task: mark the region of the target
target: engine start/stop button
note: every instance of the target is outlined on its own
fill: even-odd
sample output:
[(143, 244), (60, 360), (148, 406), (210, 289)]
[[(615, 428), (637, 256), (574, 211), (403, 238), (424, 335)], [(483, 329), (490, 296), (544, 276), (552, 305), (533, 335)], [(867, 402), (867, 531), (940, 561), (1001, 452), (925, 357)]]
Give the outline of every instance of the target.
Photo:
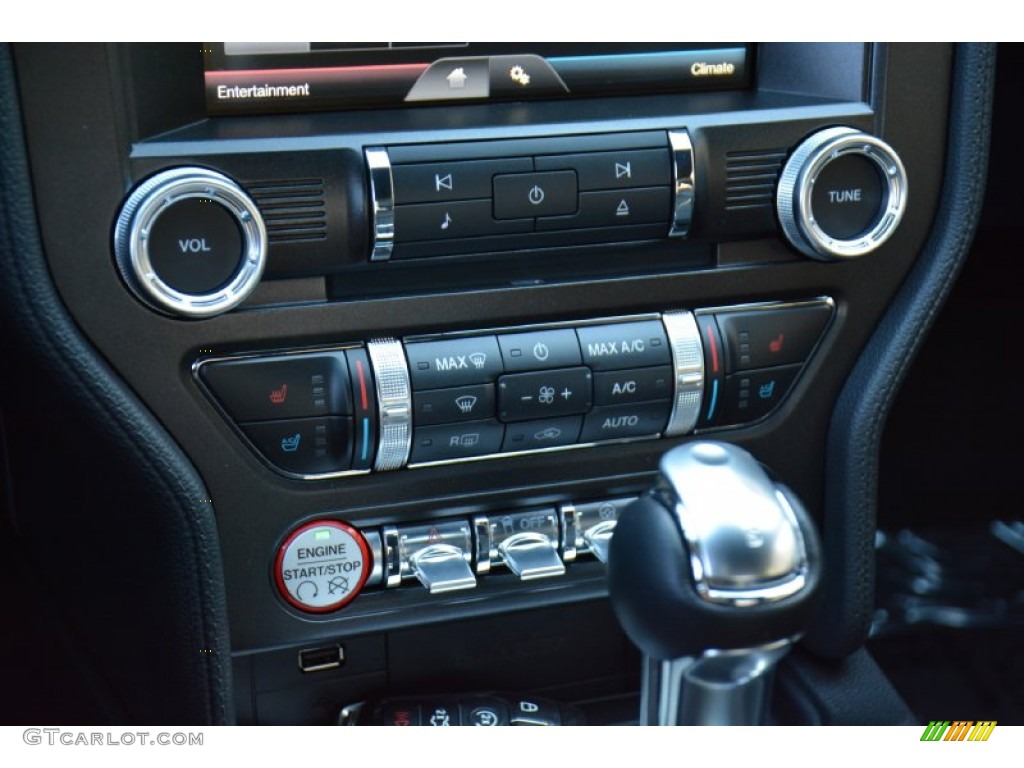
[(283, 598), (291, 605), (303, 611), (313, 613), (326, 613), (340, 609), (353, 600), (363, 588), (372, 570), (372, 556), (366, 540), (358, 530), (344, 522), (332, 520), (319, 520), (304, 525), (295, 530), (282, 544), (275, 561), (274, 572), (275, 580)]

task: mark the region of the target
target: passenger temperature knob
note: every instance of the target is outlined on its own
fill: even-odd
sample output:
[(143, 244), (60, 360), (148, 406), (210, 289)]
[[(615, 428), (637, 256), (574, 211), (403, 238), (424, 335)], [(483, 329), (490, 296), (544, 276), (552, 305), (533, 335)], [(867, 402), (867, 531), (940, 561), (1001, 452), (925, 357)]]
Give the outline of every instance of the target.
[(893, 235), (905, 211), (907, 198), (906, 171), (896, 151), (882, 140), (850, 127), (833, 127), (811, 135), (798, 145), (784, 166), (777, 189), (776, 205), (779, 221), (786, 238), (803, 254), (819, 260), (849, 259), (865, 255), (878, 248)]
[(163, 171), (143, 182), (125, 200), (115, 226), (114, 249), (118, 267), (126, 283), (141, 300), (158, 309), (173, 314), (196, 318), (213, 316), (230, 310), (245, 300), (258, 284), (265, 265), (267, 249), (267, 233), (260, 211), (252, 200), (238, 184), (222, 174), (204, 168), (182, 167)]

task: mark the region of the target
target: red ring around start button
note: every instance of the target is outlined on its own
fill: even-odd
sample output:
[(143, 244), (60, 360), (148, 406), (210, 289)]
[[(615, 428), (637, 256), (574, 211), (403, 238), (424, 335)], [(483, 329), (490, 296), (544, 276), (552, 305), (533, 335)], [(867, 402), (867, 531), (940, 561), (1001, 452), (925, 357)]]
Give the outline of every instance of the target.
[(275, 559), (274, 572), (275, 581), (282, 596), (293, 607), (308, 613), (326, 613), (338, 610), (348, 604), (360, 593), (372, 570), (372, 555), (364, 537), (357, 529), (346, 523), (334, 520), (318, 520), (303, 525), (292, 532), (282, 544)]

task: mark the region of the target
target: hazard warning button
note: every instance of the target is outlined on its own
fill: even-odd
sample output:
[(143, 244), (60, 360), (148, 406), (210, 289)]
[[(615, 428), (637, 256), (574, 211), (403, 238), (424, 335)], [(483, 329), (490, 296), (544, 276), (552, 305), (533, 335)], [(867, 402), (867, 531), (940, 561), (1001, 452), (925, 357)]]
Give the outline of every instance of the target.
[(365, 584), (372, 570), (372, 556), (365, 538), (357, 529), (341, 521), (319, 520), (301, 526), (284, 541), (276, 557), (274, 570), (275, 580), (283, 598), (294, 607), (310, 613), (326, 613), (342, 608), (356, 597)]

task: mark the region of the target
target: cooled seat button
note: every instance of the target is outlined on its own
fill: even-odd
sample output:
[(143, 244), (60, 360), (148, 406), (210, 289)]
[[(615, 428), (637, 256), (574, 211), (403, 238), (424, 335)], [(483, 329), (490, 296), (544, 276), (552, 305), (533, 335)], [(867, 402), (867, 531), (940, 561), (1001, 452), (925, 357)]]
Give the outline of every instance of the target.
[(302, 526), (292, 533), (279, 548), (274, 567), (275, 580), (282, 597), (293, 606), (309, 613), (324, 613), (340, 609), (356, 597), (364, 586), (372, 567), (372, 558), (365, 539), (359, 531), (346, 523), (332, 520), (319, 520)]
[(283, 420), (241, 424), (242, 429), (263, 456), (280, 469), (300, 475), (312, 475), (343, 471), (350, 468), (352, 460), (352, 418), (329, 417), (323, 418)]
[(733, 424), (754, 421), (768, 414), (784, 399), (792, 383), (801, 369), (800, 365), (786, 366), (738, 373), (727, 377), (724, 416), (724, 423)]

